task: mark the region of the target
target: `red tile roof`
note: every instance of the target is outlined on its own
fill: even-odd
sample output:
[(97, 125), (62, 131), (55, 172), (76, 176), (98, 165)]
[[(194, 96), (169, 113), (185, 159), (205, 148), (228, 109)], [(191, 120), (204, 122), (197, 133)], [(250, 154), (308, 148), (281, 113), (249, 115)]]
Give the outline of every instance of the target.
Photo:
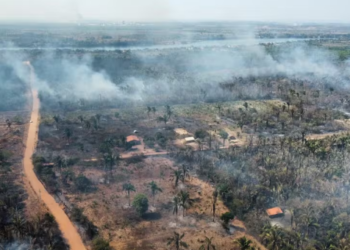
[(281, 214), (283, 214), (283, 210), (282, 212), (281, 208), (277, 207), (269, 209), (266, 210), (266, 211), (269, 216), (273, 216)]
[(129, 135), (131, 136), (127, 136), (126, 141), (129, 142), (136, 141), (140, 141), (140, 140), (137, 136), (133, 135)]

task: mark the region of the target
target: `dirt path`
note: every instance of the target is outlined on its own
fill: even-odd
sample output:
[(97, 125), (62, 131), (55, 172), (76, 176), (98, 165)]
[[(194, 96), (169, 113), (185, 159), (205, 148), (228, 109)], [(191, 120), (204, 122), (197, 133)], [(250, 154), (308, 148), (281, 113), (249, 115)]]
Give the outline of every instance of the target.
[(39, 119), (39, 105), (38, 92), (33, 90), (33, 105), (32, 109), (31, 118), (32, 123), (29, 124), (28, 134), (24, 156), (23, 165), (24, 163), (24, 169), (26, 176), (35, 192), (45, 204), (49, 210), (55, 218), (64, 237), (69, 245), (71, 250), (82, 250), (86, 249), (79, 234), (77, 230), (68, 217), (59, 205), (54, 199), (47, 191), (43, 185), (38, 179), (33, 169), (33, 165), (31, 159), (35, 149), (37, 143)]

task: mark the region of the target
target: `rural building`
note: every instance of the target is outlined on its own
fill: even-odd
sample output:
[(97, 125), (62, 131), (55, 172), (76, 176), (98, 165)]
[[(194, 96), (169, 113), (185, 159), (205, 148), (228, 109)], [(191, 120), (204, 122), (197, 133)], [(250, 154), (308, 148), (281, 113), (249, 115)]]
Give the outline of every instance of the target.
[(185, 142), (188, 143), (195, 142), (195, 138), (193, 137), (187, 137), (186, 139), (185, 137)]
[(54, 163), (43, 163), (42, 166), (53, 167), (54, 167)]
[(267, 209), (266, 211), (269, 217), (271, 218), (275, 218), (279, 217), (284, 216), (284, 214), (281, 208), (279, 207), (273, 207), (275, 208)]
[(127, 136), (126, 141), (128, 144), (133, 145), (137, 145), (141, 144), (141, 140), (135, 135), (129, 135), (131, 136)]

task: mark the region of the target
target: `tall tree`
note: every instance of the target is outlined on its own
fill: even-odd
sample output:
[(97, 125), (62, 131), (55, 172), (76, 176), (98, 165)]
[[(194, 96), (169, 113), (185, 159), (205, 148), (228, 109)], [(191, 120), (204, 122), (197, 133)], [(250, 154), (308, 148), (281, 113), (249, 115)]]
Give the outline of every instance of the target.
[(192, 199), (190, 199), (190, 196), (188, 192), (183, 190), (181, 190), (178, 195), (180, 203), (179, 204), (183, 209), (183, 218), (185, 214), (185, 210), (192, 204)]
[(136, 192), (136, 190), (134, 186), (130, 183), (124, 183), (123, 186), (123, 191), (126, 191), (127, 193), (129, 204), (130, 207), (130, 193), (132, 192)]
[(153, 204), (154, 202), (156, 193), (158, 192), (162, 192), (162, 190), (159, 186), (158, 188), (158, 185), (153, 181), (148, 184), (148, 185), (151, 190), (153, 198)]
[(169, 119), (168, 115), (164, 114), (163, 116), (159, 116), (157, 119), (158, 122), (164, 122), (165, 126), (169, 120)]
[(169, 238), (168, 237), (168, 241), (167, 245), (170, 246), (176, 247), (175, 248), (176, 250), (180, 250), (182, 248), (180, 247), (188, 248), (188, 246), (186, 242), (182, 241), (183, 238), (185, 234), (183, 233), (181, 236), (179, 233), (175, 232), (174, 233), (173, 237)]
[(199, 250), (216, 250), (216, 248), (214, 244), (212, 242), (213, 237), (209, 238), (205, 236), (204, 244), (200, 246)]
[(180, 201), (178, 196), (175, 196), (173, 199), (173, 214), (177, 215), (176, 216), (176, 221), (177, 219), (178, 212)]
[(179, 183), (180, 178), (182, 178), (182, 174), (181, 170), (174, 170), (174, 175), (175, 183), (175, 187), (179, 186), (178, 185), (178, 181)]
[(212, 210), (213, 214), (213, 223), (215, 219), (216, 207), (217, 199), (218, 195), (218, 191), (216, 188), (213, 192)]

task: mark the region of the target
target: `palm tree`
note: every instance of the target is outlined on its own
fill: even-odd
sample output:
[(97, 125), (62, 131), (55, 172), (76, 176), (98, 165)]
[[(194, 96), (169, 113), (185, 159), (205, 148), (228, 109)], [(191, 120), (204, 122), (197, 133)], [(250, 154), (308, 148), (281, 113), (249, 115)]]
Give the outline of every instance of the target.
[(222, 105), (223, 104), (219, 103), (215, 106), (218, 110), (219, 114), (221, 114)]
[(105, 169), (107, 176), (107, 180), (109, 176), (109, 174), (107, 174), (107, 169), (110, 173), (111, 175), (113, 167), (114, 166), (119, 158), (119, 155), (116, 155), (111, 152), (109, 152), (103, 155)]
[(155, 107), (152, 107), (153, 116), (154, 114), (155, 116), (156, 111), (157, 111)]
[(174, 170), (175, 185), (176, 188), (178, 185), (179, 180), (182, 176), (182, 172), (179, 170)]
[(179, 197), (175, 196), (173, 199), (173, 214), (177, 215), (176, 216), (176, 221), (177, 219), (179, 204), (180, 202)]
[(20, 213), (16, 210), (13, 214), (12, 216), (11, 225), (11, 229), (16, 238), (20, 238), (24, 235), (26, 228), (26, 221)]
[(89, 131), (91, 127), (91, 122), (89, 120), (85, 120), (85, 126)]
[(59, 155), (56, 157), (55, 157), (54, 161), (56, 165), (60, 170), (61, 172), (62, 170), (62, 169), (66, 164), (65, 158)]
[(260, 236), (264, 244), (266, 245), (268, 249), (273, 250), (279, 250), (279, 246), (281, 245), (282, 241), (282, 240), (281, 236), (279, 232), (279, 228), (276, 226), (265, 226), (261, 235)]
[(199, 250), (216, 250), (216, 248), (214, 244), (212, 242), (213, 237), (209, 238), (205, 236), (205, 241), (203, 245), (201, 246), (200, 246)]
[(166, 113), (168, 118), (170, 119), (173, 113), (170, 106), (168, 105), (166, 105)]
[(123, 191), (126, 191), (128, 196), (129, 204), (130, 207), (130, 192), (136, 192), (136, 190), (134, 186), (130, 183), (124, 183), (123, 186)]
[(165, 113), (163, 116), (159, 116), (157, 119), (158, 122), (164, 122), (165, 126), (166, 125), (169, 119), (169, 118)]
[(213, 217), (213, 221), (214, 223), (216, 208), (216, 204), (218, 195), (218, 191), (216, 188), (213, 193), (213, 201), (212, 205)]
[(174, 236), (170, 238), (168, 238), (168, 242), (167, 244), (168, 246), (172, 246), (175, 247), (176, 250), (180, 250), (182, 248), (180, 247), (188, 248), (188, 246), (186, 242), (182, 241), (183, 238), (185, 234), (183, 233), (182, 235), (178, 234), (180, 233), (174, 232)]
[(248, 239), (244, 236), (244, 237), (239, 238), (235, 240), (234, 239), (234, 244), (238, 245), (240, 248), (240, 250), (251, 250), (256, 249), (250, 245), (253, 243), (252, 241)]
[(185, 178), (188, 177), (190, 177), (188, 169), (184, 163), (182, 166), (182, 177), (181, 175), (182, 179), (182, 182), (185, 182)]
[(72, 132), (70, 128), (65, 128), (65, 135), (67, 139), (67, 143), (69, 143), (69, 141), (72, 135)]
[(56, 124), (56, 129), (58, 129), (58, 125), (60, 121), (60, 117), (58, 115), (54, 115), (53, 118)]
[(147, 185), (150, 187), (153, 197), (153, 201), (155, 198), (155, 196), (157, 192), (162, 192), (162, 189), (159, 187), (158, 186), (154, 181), (151, 182)]
[(101, 115), (102, 114), (96, 114), (95, 116), (98, 123), (100, 123)]
[(183, 216), (184, 218), (186, 208), (192, 204), (192, 199), (190, 199), (189, 193), (186, 191), (181, 190), (179, 194), (178, 195), (180, 203), (179, 204), (183, 209)]
[(79, 115), (78, 118), (81, 124), (82, 122), (83, 124), (84, 118), (82, 115)]
[(12, 122), (8, 119), (6, 119), (6, 124), (9, 130), (11, 128)]
[(149, 120), (149, 115), (152, 110), (152, 108), (148, 106), (147, 109), (147, 114)]

